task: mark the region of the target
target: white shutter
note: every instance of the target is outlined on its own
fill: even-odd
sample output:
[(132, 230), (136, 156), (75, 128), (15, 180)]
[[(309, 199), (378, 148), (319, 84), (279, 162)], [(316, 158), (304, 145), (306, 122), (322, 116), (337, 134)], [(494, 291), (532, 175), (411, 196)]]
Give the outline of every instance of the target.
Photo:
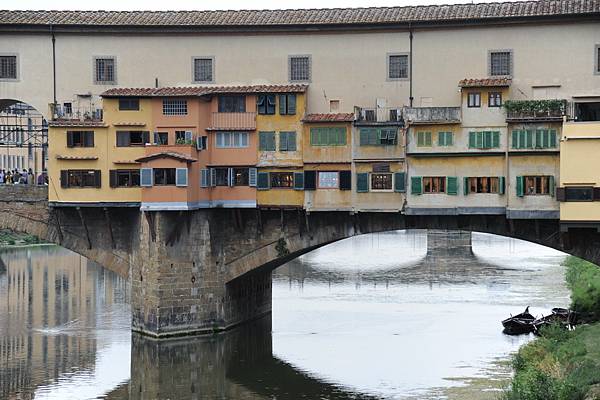
[(202, 136), (198, 136), (197, 138), (196, 136), (196, 148), (199, 152), (200, 151), (204, 149), (203, 147), (202, 140)]
[(228, 186), (233, 187), (234, 185), (234, 172), (233, 168), (228, 168)]
[(210, 186), (212, 187), (216, 186), (216, 172), (215, 168), (210, 168)]
[(193, 139), (193, 132), (191, 131), (185, 131), (185, 138), (186, 142), (191, 142)]
[(141, 168), (140, 171), (140, 186), (145, 187), (149, 187), (153, 186), (153, 172), (152, 168)]
[(180, 187), (184, 187), (188, 186), (188, 168), (176, 168), (176, 186)]
[(257, 168), (249, 168), (249, 186), (252, 187), (256, 187), (257, 185)]
[(210, 177), (209, 172), (211, 172), (207, 169), (202, 169), (201, 172), (201, 187), (203, 188), (207, 188), (209, 185), (209, 181)]
[(159, 136), (157, 131), (154, 131), (153, 134), (153, 144), (158, 145), (159, 143)]

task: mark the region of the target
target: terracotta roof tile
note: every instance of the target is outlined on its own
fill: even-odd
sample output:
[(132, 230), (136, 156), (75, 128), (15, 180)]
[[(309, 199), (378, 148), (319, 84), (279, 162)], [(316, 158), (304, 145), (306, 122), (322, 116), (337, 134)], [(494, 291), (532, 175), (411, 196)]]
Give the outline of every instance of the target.
[(260, 93), (301, 93), (307, 91), (308, 85), (304, 84), (288, 84), (286, 85), (255, 85), (233, 86), (200, 86), (178, 87), (148, 88), (112, 88), (102, 93), (101, 96), (106, 97), (169, 97), (176, 96), (189, 97), (223, 93), (235, 93), (239, 94)]
[(98, 160), (98, 156), (75, 156), (61, 155), (57, 155), (56, 158), (58, 160), (75, 160), (79, 161), (90, 160)]
[(139, 162), (145, 162), (153, 160), (159, 158), (170, 158), (190, 163), (198, 160), (177, 152), (159, 152), (157, 153), (151, 154), (137, 159), (134, 161)]
[(459, 80), (459, 86), (464, 88), (469, 87), (505, 87), (509, 86), (512, 82), (512, 78), (485, 78), (475, 79), (470, 78), (466, 79)]
[(355, 117), (354, 113), (329, 113), (327, 114), (310, 114), (306, 115), (303, 119), (304, 122), (353, 122)]
[(106, 127), (105, 122), (98, 120), (81, 120), (77, 119), (73, 120), (67, 119), (58, 119), (47, 122), (50, 127)]
[(34, 11), (0, 11), (0, 25), (29, 25), (80, 26), (163, 27), (181, 27), (215, 29), (226, 27), (256, 28), (261, 27), (323, 25), (335, 24), (339, 25), (392, 24), (427, 22), (436, 24), (449, 21), (487, 20), (498, 18), (516, 18), (546, 16), (573, 16), (600, 13), (600, 0), (539, 0), (537, 1), (524, 1), (488, 3), (391, 7), (312, 9), (215, 11)]

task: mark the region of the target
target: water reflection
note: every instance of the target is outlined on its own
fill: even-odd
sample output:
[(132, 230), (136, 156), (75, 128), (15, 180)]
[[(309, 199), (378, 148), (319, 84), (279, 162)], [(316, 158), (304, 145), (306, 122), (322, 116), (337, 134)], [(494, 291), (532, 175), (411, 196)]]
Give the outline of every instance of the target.
[(159, 341), (131, 334), (127, 281), (59, 247), (0, 253), (7, 270), (0, 274), (0, 398), (96, 399), (260, 399), (438, 398), (447, 394), (446, 388), (464, 385), (468, 377), (487, 376), (494, 360), (504, 359), (528, 337), (504, 337), (498, 321), (529, 303), (537, 313), (569, 301), (560, 264), (563, 254), (524, 243), (486, 235), (475, 235), (473, 249), (428, 250), (426, 232), (396, 232), (377, 235), (365, 235), (314, 251), (277, 269), (273, 275), (273, 316), (217, 337)]

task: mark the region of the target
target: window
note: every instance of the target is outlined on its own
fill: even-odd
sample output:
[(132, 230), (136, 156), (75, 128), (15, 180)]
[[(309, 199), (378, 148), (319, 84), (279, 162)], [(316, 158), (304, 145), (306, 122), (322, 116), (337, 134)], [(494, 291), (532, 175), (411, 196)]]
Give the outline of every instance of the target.
[(297, 150), (296, 143), (296, 132), (289, 131), (291, 132), (280, 132), (279, 137), (279, 151), (295, 151)]
[(582, 201), (594, 201), (594, 187), (564, 187), (565, 197), (565, 201), (571, 201), (575, 202)]
[(274, 115), (276, 107), (276, 96), (272, 94), (263, 94), (258, 96), (257, 100), (257, 104), (258, 114), (265, 115)]
[(186, 139), (186, 131), (175, 131), (175, 140), (176, 144), (181, 144), (185, 143)]
[(171, 185), (176, 185), (176, 168), (153, 168), (154, 180), (154, 185), (160, 186)]
[(404, 79), (408, 79), (408, 71), (409, 67), (408, 62), (408, 54), (388, 54), (388, 80)]
[(18, 79), (17, 59), (17, 55), (0, 55), (0, 79), (5, 80), (14, 80)]
[(63, 104), (63, 110), (64, 114), (68, 115), (72, 115), (73, 111), (72, 110), (72, 103), (68, 102)]
[(339, 112), (340, 104), (340, 100), (330, 100), (329, 103), (330, 112), (335, 113)]
[(233, 181), (234, 186), (249, 186), (249, 169), (247, 168), (233, 168), (233, 177), (234, 183)]
[(268, 175), (270, 175), (270, 188), (293, 188), (294, 181), (294, 177), (293, 172), (272, 172)]
[(498, 51), (489, 51), (489, 76), (508, 76), (512, 75), (512, 50), (500, 50)]
[(163, 99), (163, 115), (173, 116), (174, 115), (187, 115), (187, 100), (175, 99)]
[(275, 132), (259, 132), (259, 150), (262, 151), (275, 151), (276, 149), (275, 136)]
[(297, 56), (289, 56), (289, 80), (292, 82), (303, 82), (310, 81), (311, 77), (311, 56), (307, 55), (299, 55)]
[(94, 147), (94, 131), (67, 131), (67, 147)]
[(296, 94), (279, 94), (279, 115), (296, 115)]
[(360, 138), (360, 146), (369, 145), (393, 145), (397, 144), (397, 128), (361, 128), (359, 132)]
[(155, 144), (160, 145), (168, 145), (168, 133), (166, 132), (155, 132)]
[(501, 107), (502, 105), (502, 96), (501, 92), (489, 92), (488, 95), (488, 107)]
[(432, 145), (432, 134), (431, 132), (427, 132), (419, 131), (420, 132), (416, 132), (417, 138), (417, 147), (431, 147)]
[(448, 131), (450, 132), (438, 132), (438, 145), (444, 147), (452, 146), (453, 144), (453, 132)]
[(470, 177), (466, 178), (467, 182), (468, 193), (499, 193), (499, 177)]
[(61, 188), (101, 188), (101, 170), (61, 170)]
[(123, 99), (119, 99), (119, 110), (122, 111), (138, 111), (139, 109), (139, 99), (135, 98), (121, 98)]
[(248, 136), (248, 132), (216, 132), (216, 148), (243, 148), (248, 147), (248, 142), (249, 138)]
[(318, 174), (318, 188), (327, 188), (325, 189), (334, 188), (339, 188), (339, 174), (337, 171), (333, 172), (327, 172), (319, 171)]
[(194, 57), (192, 63), (193, 61), (193, 79), (194, 83), (207, 83), (214, 82), (214, 58), (210, 57)]
[(333, 146), (346, 145), (346, 128), (342, 127), (316, 127), (310, 129), (310, 140), (312, 146)]
[(423, 193), (446, 193), (446, 177), (422, 177), (423, 187)]
[(468, 93), (468, 101), (467, 106), (471, 108), (477, 108), (481, 106), (481, 93), (477, 92), (473, 92), (475, 93)]
[(116, 131), (117, 144), (116, 142), (117, 147), (140, 146), (150, 143), (149, 138), (149, 132), (145, 131)]
[(392, 191), (393, 187), (393, 180), (392, 173), (371, 173), (371, 190)]
[(481, 131), (479, 132), (469, 132), (469, 148), (483, 149), (500, 148), (500, 131)]
[(230, 95), (228, 96), (219, 96), (218, 101), (218, 112), (229, 113), (246, 112), (246, 100), (245, 96), (235, 95)]
[(553, 195), (554, 187), (554, 176), (522, 176), (517, 178), (517, 195), (520, 197), (524, 195)]
[(94, 75), (96, 84), (116, 84), (116, 74), (115, 61), (116, 61), (114, 57), (94, 57), (95, 69), (95, 73)]
[(556, 148), (557, 144), (557, 139), (556, 130), (550, 129), (539, 129), (535, 130), (529, 129), (531, 130), (512, 130), (512, 149), (535, 149)]
[(110, 170), (110, 187), (140, 187), (140, 172), (139, 168), (134, 170)]
[(576, 121), (580, 122), (587, 121), (600, 121), (600, 102), (586, 102), (584, 103), (574, 103), (575, 113), (575, 117)]
[(229, 186), (229, 169), (227, 168), (216, 168), (214, 169), (215, 177), (215, 183), (214, 181), (215, 186)]
[(600, 45), (596, 45), (595, 48), (595, 68), (594, 70), (596, 74), (600, 74)]

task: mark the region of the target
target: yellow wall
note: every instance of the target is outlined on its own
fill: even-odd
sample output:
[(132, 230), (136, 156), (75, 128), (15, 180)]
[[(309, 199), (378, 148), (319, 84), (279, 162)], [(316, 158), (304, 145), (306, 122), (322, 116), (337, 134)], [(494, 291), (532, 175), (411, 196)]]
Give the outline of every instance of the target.
[[(600, 122), (580, 122), (578, 123), (564, 123), (562, 132), (563, 136), (560, 145), (561, 156), (560, 161), (560, 187), (577, 186), (600, 186)], [(560, 202), (560, 219), (566, 221), (600, 221), (600, 202)], [(590, 137), (585, 140), (581, 137)]]
[[(325, 189), (321, 189), (317, 188), (316, 190), (305, 190), (304, 206), (306, 210), (311, 211), (344, 210), (352, 210), (352, 190), (340, 190), (339, 188)], [(351, 170), (351, 163), (330, 163), (328, 164), (309, 164), (304, 167), (305, 170), (327, 171), (334, 171)], [(317, 186), (318, 184), (318, 175), (317, 177)]]
[[(260, 206), (275, 206), (279, 207), (281, 206), (302, 207), (304, 203), (304, 190), (296, 190), (292, 188), (273, 188), (275, 189), (263, 190), (257, 190), (257, 204)], [(302, 169), (263, 168), (262, 168), (258, 172), (302, 172)]]
[[(406, 198), (405, 193), (395, 192), (376, 192), (370, 190), (370, 179), (369, 182), (369, 192), (361, 193), (357, 193), (356, 173), (371, 173), (373, 170), (373, 163), (356, 163), (354, 172), (352, 178), (353, 182), (352, 195), (352, 205), (356, 211), (394, 211), (396, 212), (402, 210)], [(389, 164), (391, 173), (400, 172), (404, 171), (404, 162), (393, 162)], [(394, 179), (393, 174), (391, 179)]]

